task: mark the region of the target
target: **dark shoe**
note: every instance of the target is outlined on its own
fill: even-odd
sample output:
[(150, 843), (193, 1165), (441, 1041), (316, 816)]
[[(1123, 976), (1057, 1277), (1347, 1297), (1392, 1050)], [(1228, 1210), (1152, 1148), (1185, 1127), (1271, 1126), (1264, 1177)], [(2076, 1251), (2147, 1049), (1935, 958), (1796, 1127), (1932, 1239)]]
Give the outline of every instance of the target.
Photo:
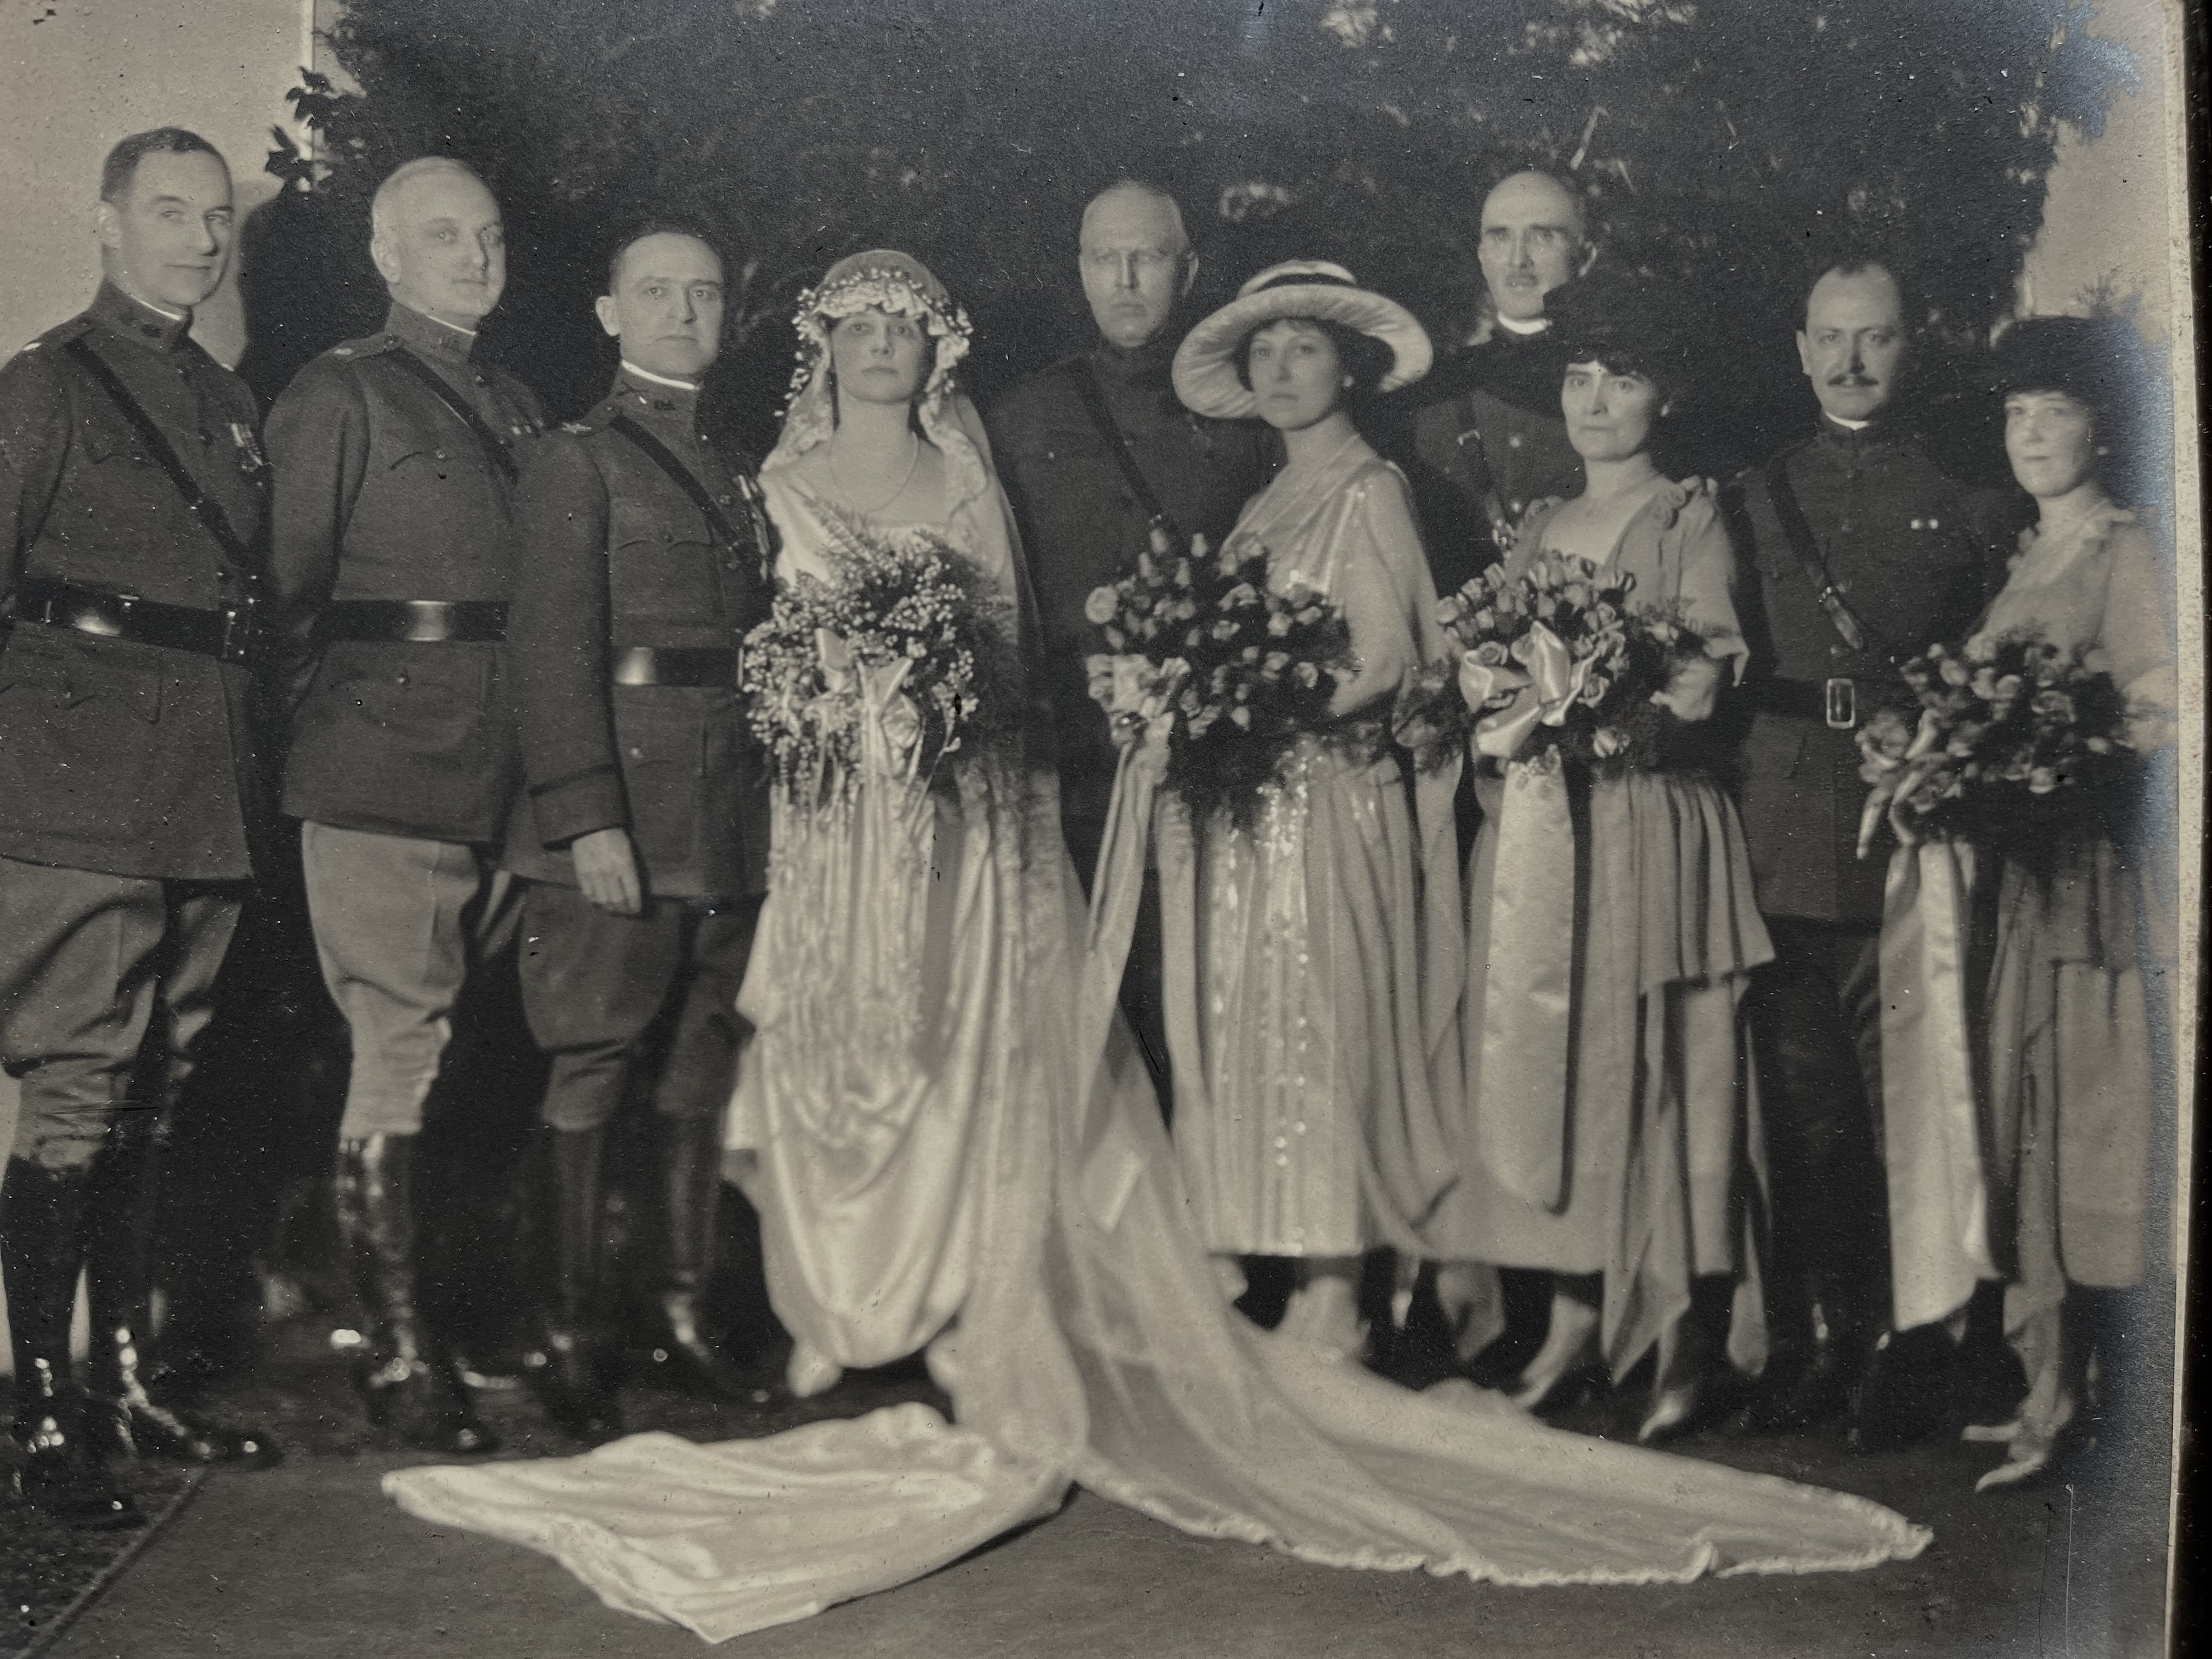
[(663, 1328), (651, 1352), (656, 1376), (672, 1387), (727, 1400), (747, 1398), (750, 1386), (706, 1330), (702, 1307), (712, 1278), (721, 1181), (720, 1124), (714, 1118), (663, 1118), (665, 1276), (657, 1300)]
[(1939, 1326), (1886, 1335), (1878, 1342), (1856, 1395), (1848, 1438), (1852, 1450), (1873, 1455), (1957, 1437), (1960, 1425), (1957, 1360), (1948, 1335)]
[(1793, 1366), (1785, 1360), (1772, 1368), (1752, 1395), (1741, 1414), (1742, 1426), (1755, 1433), (1802, 1432), (1850, 1418), (1855, 1385), (1863, 1365), (1849, 1358), (1836, 1341), (1821, 1342)]
[(82, 1431), (84, 1404), (58, 1383), (48, 1362), (39, 1360), (28, 1377), (17, 1377), (15, 1422), (11, 1431), (24, 1456), (14, 1476), (16, 1491), (28, 1503), (71, 1527), (89, 1530), (121, 1530), (143, 1525), (145, 1518), (129, 1495), (113, 1486), (100, 1453)]
[(159, 1111), (138, 1110), (120, 1117), (94, 1170), (85, 1215), (87, 1285), (92, 1330), (85, 1430), (105, 1455), (126, 1458), (158, 1457), (193, 1464), (269, 1468), (282, 1462), (282, 1450), (267, 1433), (253, 1429), (233, 1429), (207, 1423), (183, 1409), (180, 1381), (149, 1363), (141, 1348), (151, 1329), (155, 1257), (154, 1239), (167, 1130)]
[(554, 1424), (572, 1435), (597, 1443), (621, 1433), (617, 1407), (605, 1378), (605, 1348), (595, 1316), (603, 1131), (577, 1132), (548, 1131), (547, 1140), (553, 1237), (550, 1281), (544, 1292), (540, 1346), (531, 1356), (530, 1380)]
[(421, 1320), (416, 1310), (411, 1183), (414, 1137), (380, 1134), (341, 1144), (337, 1179), (340, 1230), (370, 1324), (367, 1350), (354, 1364), (353, 1382), (372, 1422), (393, 1427), (412, 1446), (453, 1455), (469, 1455), (495, 1450), (499, 1441), (477, 1418), (465, 1388)]

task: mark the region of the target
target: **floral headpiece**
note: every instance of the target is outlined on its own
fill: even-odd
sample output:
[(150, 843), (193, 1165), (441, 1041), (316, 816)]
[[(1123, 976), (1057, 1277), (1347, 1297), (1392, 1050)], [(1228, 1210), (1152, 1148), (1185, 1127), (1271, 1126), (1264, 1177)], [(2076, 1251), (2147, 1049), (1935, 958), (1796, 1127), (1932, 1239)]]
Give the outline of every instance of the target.
[(933, 367), (922, 394), (926, 402), (938, 398), (948, 388), (955, 365), (967, 355), (973, 330), (969, 318), (925, 267), (900, 252), (880, 251), (851, 256), (832, 266), (820, 284), (800, 294), (793, 322), (801, 341), (791, 390), (793, 402), (812, 381), (829, 351), (829, 325), (836, 319), (872, 308), (917, 319), (936, 343)]

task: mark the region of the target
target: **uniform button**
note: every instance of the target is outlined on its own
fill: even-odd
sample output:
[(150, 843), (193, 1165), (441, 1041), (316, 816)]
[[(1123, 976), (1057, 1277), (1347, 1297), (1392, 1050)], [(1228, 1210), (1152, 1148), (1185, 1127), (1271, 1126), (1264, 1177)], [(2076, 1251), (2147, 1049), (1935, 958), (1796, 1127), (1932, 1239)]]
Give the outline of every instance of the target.
[(724, 561), (724, 569), (732, 572), (738, 571), (741, 568), (740, 561), (733, 559)]
[(395, 684), (399, 686), (407, 686), (410, 682), (410, 677), (406, 673), (403, 672), (395, 676)]
[(1508, 441), (1509, 447), (1516, 449), (1522, 447), (1523, 440), (1522, 434), (1516, 433), (1510, 436)]
[(211, 445), (214, 441), (212, 433), (203, 428), (198, 434), (199, 439), (203, 445)]
[(1838, 522), (1838, 534), (1848, 534), (1851, 532), (1854, 527), (1853, 521), (1847, 518)]
[(644, 756), (644, 751), (641, 747), (632, 745), (628, 751), (629, 757), (633, 759), (642, 759)]
[(727, 494), (723, 494), (716, 497), (718, 503), (724, 506), (732, 505), (733, 497)]

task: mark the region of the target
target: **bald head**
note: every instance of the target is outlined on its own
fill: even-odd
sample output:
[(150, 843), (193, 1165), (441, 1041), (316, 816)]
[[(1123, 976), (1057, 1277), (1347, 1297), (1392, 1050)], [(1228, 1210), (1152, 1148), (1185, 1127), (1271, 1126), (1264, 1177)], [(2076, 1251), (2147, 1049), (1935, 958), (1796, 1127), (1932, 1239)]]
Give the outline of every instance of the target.
[(1545, 296), (1576, 275), (1583, 263), (1586, 240), (1584, 220), (1579, 201), (1567, 185), (1547, 173), (1526, 170), (1506, 177), (1492, 190), (1483, 204), (1479, 258), (1492, 298), (1500, 316), (1517, 321), (1533, 321), (1544, 316)]
[(1081, 273), (1085, 295), (1102, 334), (1115, 345), (1133, 350), (1158, 337), (1196, 273), (1181, 211), (1173, 198), (1155, 185), (1125, 179), (1099, 194), (1085, 208), (1080, 231)]
[(474, 170), (449, 157), (422, 157), (404, 164), (383, 181), (372, 204), (371, 256), (395, 301), (453, 326), (472, 331), (499, 301), (506, 277), (503, 222), (498, 204)]

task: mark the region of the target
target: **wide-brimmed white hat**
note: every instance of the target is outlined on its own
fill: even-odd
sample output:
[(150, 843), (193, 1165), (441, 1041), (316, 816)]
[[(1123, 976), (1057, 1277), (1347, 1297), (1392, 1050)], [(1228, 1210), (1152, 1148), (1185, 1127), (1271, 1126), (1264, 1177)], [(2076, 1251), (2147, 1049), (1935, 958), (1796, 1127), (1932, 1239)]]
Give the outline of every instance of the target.
[(1237, 360), (1246, 339), (1258, 327), (1282, 318), (1333, 321), (1376, 338), (1390, 348), (1395, 362), (1376, 390), (1384, 393), (1411, 384), (1429, 372), (1434, 351), (1426, 331), (1410, 312), (1389, 298), (1360, 287), (1348, 269), (1331, 262), (1295, 259), (1265, 269), (1242, 286), (1237, 299), (1199, 323), (1180, 345), (1172, 363), (1172, 385), (1182, 403), (1201, 416), (1225, 419), (1249, 418), (1258, 411), (1257, 396), (1240, 379)]

